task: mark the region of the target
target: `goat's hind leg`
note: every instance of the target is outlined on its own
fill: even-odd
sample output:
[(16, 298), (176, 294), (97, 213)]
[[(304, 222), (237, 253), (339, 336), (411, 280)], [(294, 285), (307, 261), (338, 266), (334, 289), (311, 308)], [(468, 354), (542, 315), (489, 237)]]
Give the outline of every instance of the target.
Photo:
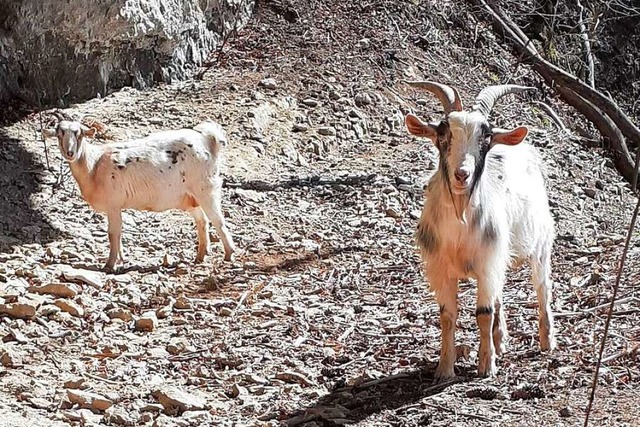
[(191, 214), (193, 217), (195, 222), (198, 239), (198, 243), (196, 259), (196, 263), (199, 263), (203, 261), (205, 256), (209, 253), (208, 248), (210, 243), (209, 236), (209, 227), (208, 220), (206, 216), (204, 211), (199, 207), (191, 210)]
[(494, 305), (494, 312), (493, 327), (492, 331), (494, 347), (497, 355), (503, 355), (506, 351), (506, 342), (508, 339), (508, 333), (506, 323), (506, 319), (501, 295), (496, 301)]
[(556, 346), (555, 334), (552, 309), (551, 304), (552, 284), (550, 276), (551, 271), (550, 248), (545, 250), (540, 254), (535, 254), (531, 256), (532, 275), (533, 283), (537, 296), (539, 308), (539, 330), (540, 346), (542, 350), (553, 350)]

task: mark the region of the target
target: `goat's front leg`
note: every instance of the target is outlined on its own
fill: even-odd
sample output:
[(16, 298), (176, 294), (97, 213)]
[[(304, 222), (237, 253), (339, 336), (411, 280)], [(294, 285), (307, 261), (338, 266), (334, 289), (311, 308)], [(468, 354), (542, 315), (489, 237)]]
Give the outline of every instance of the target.
[(121, 243), (122, 222), (121, 211), (119, 210), (107, 213), (108, 225), (108, 232), (110, 248), (109, 257), (105, 266), (104, 269), (111, 272), (113, 271), (118, 257), (122, 258)]
[[(482, 277), (478, 279), (478, 288), (476, 314), (476, 318), (480, 334), (480, 345), (478, 353), (478, 375), (482, 377), (493, 376), (497, 373), (495, 361), (496, 357), (496, 349), (494, 343), (494, 338), (492, 331), (494, 324), (494, 308), (501, 295), (502, 289), (502, 283), (497, 280), (493, 280)], [(502, 320), (498, 318), (498, 323)]]
[(456, 359), (455, 338), (455, 332), (458, 310), (457, 303), (458, 283), (457, 279), (432, 280), (431, 287), (435, 291), (435, 296), (440, 308), (441, 338), (441, 350), (439, 363), (435, 373), (435, 378), (439, 381), (455, 377), (454, 364)]

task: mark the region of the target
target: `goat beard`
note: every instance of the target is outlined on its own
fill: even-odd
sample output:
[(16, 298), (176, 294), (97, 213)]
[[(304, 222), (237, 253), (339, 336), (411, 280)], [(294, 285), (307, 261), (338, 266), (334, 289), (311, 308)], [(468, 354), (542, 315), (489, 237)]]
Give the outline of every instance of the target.
[(451, 184), (447, 176), (445, 179), (446, 184), (457, 219), (463, 224), (467, 225), (466, 211), (470, 201), (472, 189), (468, 194), (458, 195), (454, 195), (451, 188)]

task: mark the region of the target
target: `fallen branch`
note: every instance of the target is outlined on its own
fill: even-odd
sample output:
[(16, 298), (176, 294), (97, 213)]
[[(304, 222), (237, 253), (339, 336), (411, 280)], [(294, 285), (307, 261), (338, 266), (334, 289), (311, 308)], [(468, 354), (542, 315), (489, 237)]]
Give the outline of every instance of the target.
[(616, 360), (622, 357), (626, 357), (637, 353), (640, 349), (640, 345), (635, 345), (633, 348), (624, 350), (615, 354), (609, 356), (603, 359), (602, 358), (602, 363), (608, 363), (608, 362)]
[(541, 55), (535, 48), (531, 41), (513, 21), (498, 6), (490, 5), (484, 0), (468, 0), (473, 4), (480, 7), (490, 15), (496, 30), (512, 43), (517, 53), (530, 63), (533, 67), (543, 78), (548, 85), (558, 91), (564, 100), (592, 121), (608, 144), (609, 151), (616, 167), (628, 182), (634, 182), (635, 178), (634, 162), (630, 155), (625, 139), (634, 143), (636, 147), (640, 147), (640, 129), (623, 113), (618, 105), (609, 97), (581, 81), (576, 77), (546, 60)]
[(378, 175), (374, 174), (367, 174), (365, 175), (350, 175), (343, 177), (330, 177), (312, 176), (293, 178), (278, 182), (270, 182), (259, 180), (255, 180), (240, 182), (233, 182), (232, 178), (224, 181), (224, 186), (228, 188), (239, 188), (247, 190), (264, 191), (273, 191), (279, 189), (297, 188), (311, 186), (332, 186), (336, 185), (359, 186), (372, 183)]
[(556, 124), (561, 131), (569, 136), (571, 133), (566, 127), (562, 121), (552, 108), (547, 104), (543, 102), (539, 101), (533, 101), (533, 104), (538, 106), (548, 114)]

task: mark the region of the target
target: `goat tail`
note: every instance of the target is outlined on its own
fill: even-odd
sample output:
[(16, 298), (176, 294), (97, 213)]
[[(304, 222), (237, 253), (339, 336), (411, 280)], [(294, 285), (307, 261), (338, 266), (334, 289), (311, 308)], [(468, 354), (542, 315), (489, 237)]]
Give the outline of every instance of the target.
[(210, 144), (210, 147), (212, 154), (216, 155), (220, 150), (223, 147), (227, 145), (226, 133), (220, 124), (212, 121), (206, 121), (199, 124), (192, 129), (200, 133), (207, 138)]

